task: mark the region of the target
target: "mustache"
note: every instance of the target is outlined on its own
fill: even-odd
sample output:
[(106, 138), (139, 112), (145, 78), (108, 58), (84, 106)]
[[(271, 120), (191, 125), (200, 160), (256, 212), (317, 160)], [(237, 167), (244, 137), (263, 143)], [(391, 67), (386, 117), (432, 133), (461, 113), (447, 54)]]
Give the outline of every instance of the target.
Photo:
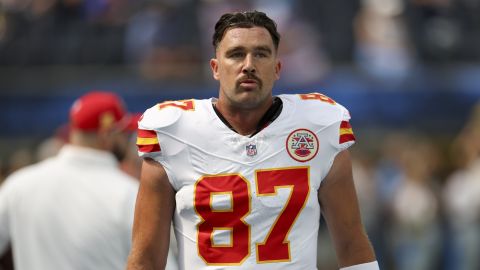
[(241, 85), (239, 84), (247, 80), (255, 80), (258, 84), (260, 87), (262, 84), (262, 83), (261, 79), (254, 74), (250, 73), (245, 74), (247, 75), (241, 77), (241, 78), (237, 80), (237, 85)]

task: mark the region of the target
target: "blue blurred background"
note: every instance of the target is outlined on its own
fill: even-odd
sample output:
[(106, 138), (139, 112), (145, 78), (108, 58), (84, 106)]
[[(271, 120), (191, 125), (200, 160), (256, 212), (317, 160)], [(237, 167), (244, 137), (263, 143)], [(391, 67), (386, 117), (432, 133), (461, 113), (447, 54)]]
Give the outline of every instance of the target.
[[(298, 93), (321, 92), (349, 108), (358, 143), (353, 149), (355, 176), (364, 221), (383, 269), (449, 269), (479, 270), (480, 266), (480, 165), (478, 159), (480, 148), (480, 118), (474, 109), (480, 97), (480, 0), (257, 0), (245, 1), (199, 0), (0, 0), (0, 163), (3, 178), (18, 168), (42, 159), (52, 153), (52, 139), (64, 139), (69, 107), (77, 96), (94, 89), (115, 91), (123, 97), (131, 111), (140, 112), (163, 100), (212, 97), (217, 95), (218, 86), (211, 76), (208, 61), (213, 55), (211, 40), (214, 23), (223, 12), (255, 9), (264, 11), (277, 22), (281, 34), (280, 57), (283, 62), (282, 76), (275, 88), (274, 93)], [(319, 269), (335, 269), (335, 260), (327, 236), (321, 234), (319, 240)]]

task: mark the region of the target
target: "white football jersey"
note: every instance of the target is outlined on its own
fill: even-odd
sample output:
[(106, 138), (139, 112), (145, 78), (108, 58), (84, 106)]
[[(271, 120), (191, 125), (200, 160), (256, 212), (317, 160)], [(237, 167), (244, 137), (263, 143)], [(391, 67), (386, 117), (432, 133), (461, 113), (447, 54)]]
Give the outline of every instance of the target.
[(170, 101), (159, 104), (147, 110), (139, 123), (138, 144), (140, 156), (152, 158), (162, 164), (176, 193), (176, 207), (174, 217), (174, 226), (179, 248), (180, 269), (316, 269), (317, 239), (320, 216), (318, 190), (322, 181), (327, 174), (337, 153), (353, 144), (355, 139), (348, 121), (350, 117), (346, 109), (320, 93), (294, 95), (279, 95), (284, 105), (280, 115), (268, 126), (252, 137), (239, 135), (224, 124), (215, 112), (212, 105), (215, 99)]

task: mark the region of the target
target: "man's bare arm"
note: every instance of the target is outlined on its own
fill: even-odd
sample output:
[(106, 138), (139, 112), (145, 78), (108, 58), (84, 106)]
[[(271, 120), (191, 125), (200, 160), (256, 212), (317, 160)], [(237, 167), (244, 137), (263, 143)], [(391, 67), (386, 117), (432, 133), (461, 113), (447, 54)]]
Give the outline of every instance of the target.
[(369, 240), (365, 232), (361, 219), (356, 192), (353, 181), (351, 161), (348, 150), (344, 150), (337, 155), (331, 168), (327, 176), (324, 180), (319, 190), (319, 201), (322, 209), (322, 213), (325, 218), (336, 251), (339, 267), (345, 267), (375, 261), (375, 256)]
[(132, 248), (129, 257), (127, 267), (128, 270), (143, 270), (164, 269), (167, 261), (171, 223), (172, 218), (175, 205), (175, 193), (168, 179), (168, 177), (163, 167), (158, 163), (152, 160), (144, 160), (142, 166), (141, 180), (136, 203), (134, 224), (133, 227)]

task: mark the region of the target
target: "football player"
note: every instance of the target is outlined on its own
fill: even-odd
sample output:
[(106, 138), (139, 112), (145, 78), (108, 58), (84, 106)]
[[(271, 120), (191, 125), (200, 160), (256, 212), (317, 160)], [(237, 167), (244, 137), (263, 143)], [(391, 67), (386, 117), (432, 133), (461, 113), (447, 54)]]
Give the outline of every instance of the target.
[(280, 38), (274, 22), (261, 11), (225, 13), (216, 24), (213, 39), (215, 55), (210, 64), (214, 79), (219, 82), (219, 98), (169, 101), (158, 104), (147, 110), (140, 121), (137, 142), (140, 155), (144, 158), (133, 231), (133, 244), (129, 259), (128, 269), (163, 269), (167, 259), (170, 224), (173, 219), (179, 250), (180, 269), (316, 269), (317, 237), (321, 212), (325, 218), (336, 250), (339, 267), (350, 270), (373, 270), (379, 268), (373, 250), (362, 225), (352, 176), (350, 156), (347, 148), (353, 144), (355, 139), (349, 123), (350, 115), (345, 108), (326, 96), (318, 93), (272, 96), (274, 82), (279, 79), (282, 66), (277, 56)]

